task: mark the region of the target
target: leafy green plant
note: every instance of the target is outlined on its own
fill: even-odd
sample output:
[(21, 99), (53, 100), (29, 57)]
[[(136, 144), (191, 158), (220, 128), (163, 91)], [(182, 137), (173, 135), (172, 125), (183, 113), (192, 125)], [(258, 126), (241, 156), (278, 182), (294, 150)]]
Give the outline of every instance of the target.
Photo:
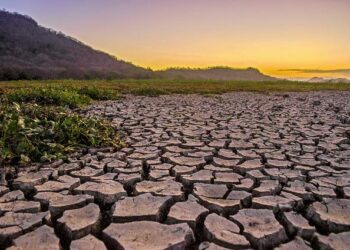
[(94, 100), (114, 100), (118, 99), (118, 92), (112, 89), (103, 89), (95, 87), (84, 87), (80, 89), (79, 88), (78, 92), (80, 95), (84, 95), (89, 97)]
[(108, 146), (119, 147), (121, 143), (115, 130), (107, 121), (91, 118), (86, 118), (76, 114), (66, 111), (62, 108), (58, 107), (41, 106), (34, 104), (28, 104), (24, 105), (4, 103), (0, 105), (0, 165), (8, 164), (17, 165), (25, 165), (31, 162), (45, 162), (65, 157), (69, 153), (73, 151), (77, 148), (88, 147)]
[(16, 89), (11, 91), (7, 94), (8, 101), (12, 102), (23, 103), (33, 103), (45, 105), (67, 106), (71, 108), (76, 108), (90, 103), (91, 100), (89, 96), (78, 94), (75, 90), (52, 88), (24, 88), (20, 89)]

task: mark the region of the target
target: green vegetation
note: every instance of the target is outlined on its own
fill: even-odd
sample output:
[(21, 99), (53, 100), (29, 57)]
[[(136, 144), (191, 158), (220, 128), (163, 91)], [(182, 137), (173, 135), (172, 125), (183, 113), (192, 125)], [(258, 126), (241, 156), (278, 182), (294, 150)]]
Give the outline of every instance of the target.
[(45, 162), (65, 157), (67, 153), (71, 152), (78, 148), (90, 146), (111, 146), (118, 147), (120, 142), (116, 132), (108, 122), (98, 119), (86, 118), (68, 111), (61, 107), (43, 106), (32, 104), (12, 104), (6, 103), (0, 105), (0, 165), (9, 164), (16, 164), (24, 165), (31, 162)]
[(89, 87), (85, 86), (77, 91), (78, 93), (78, 94), (87, 96), (94, 100), (114, 100), (118, 99), (118, 95), (117, 91), (110, 89), (106, 89), (95, 87)]
[(88, 96), (79, 94), (74, 91), (56, 89), (54, 88), (34, 88), (32, 89), (19, 89), (12, 91), (8, 93), (7, 97), (10, 102), (15, 102), (22, 103), (20, 102), (29, 103), (35, 103), (41, 105), (48, 105), (67, 106), (71, 108), (75, 108), (80, 107), (89, 103), (90, 103), (90, 99)]
[(60, 88), (77, 89), (90, 88), (109, 91), (115, 91), (121, 94), (129, 94), (155, 96), (165, 94), (219, 94), (236, 91), (272, 92), (316, 91), (329, 90), (350, 91), (350, 84), (344, 83), (320, 83), (298, 82), (287, 81), (265, 82), (233, 81), (196, 80), (177, 80), (155, 79), (148, 79), (144, 80), (62, 80), (32, 81), (0, 82), (0, 89), (8, 90), (22, 88), (47, 88), (60, 86)]
[(119, 147), (121, 144), (116, 131), (109, 122), (99, 119), (87, 118), (77, 114), (67, 108), (74, 108), (81, 107), (88, 104), (93, 100), (117, 99), (117, 91), (104, 89), (100, 90), (92, 87), (80, 88), (67, 87), (63, 88), (52, 87), (44, 88), (35, 87), (33, 88), (25, 88), (3, 89), (0, 92), (0, 165), (26, 165), (32, 162), (47, 162), (58, 159), (64, 158), (70, 153), (79, 148), (88, 147), (102, 147), (106, 146)]
[(118, 98), (118, 93), (114, 90), (100, 89), (93, 87), (85, 87), (81, 88), (69, 87), (65, 87), (61, 88), (52, 86), (45, 87), (19, 88), (3, 90), (2, 92), (6, 93), (6, 97), (9, 102), (28, 103), (35, 103), (41, 105), (67, 106), (70, 108), (76, 108), (81, 107), (88, 104), (93, 100), (114, 100)]

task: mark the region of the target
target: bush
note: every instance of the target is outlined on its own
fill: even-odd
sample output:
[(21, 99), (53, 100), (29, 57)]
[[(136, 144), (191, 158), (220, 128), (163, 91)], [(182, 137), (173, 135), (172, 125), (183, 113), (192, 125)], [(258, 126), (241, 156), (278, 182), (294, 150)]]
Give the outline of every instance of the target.
[(162, 89), (153, 88), (147, 87), (139, 87), (141, 88), (134, 89), (130, 91), (131, 94), (136, 95), (144, 96), (157, 97), (161, 95), (169, 94), (168, 92)]
[(118, 94), (115, 90), (109, 89), (103, 89), (95, 87), (85, 87), (78, 90), (78, 92), (79, 94), (88, 96), (89, 97), (94, 100), (114, 100), (118, 99)]
[(63, 108), (39, 106), (34, 104), (19, 105), (19, 104), (6, 104), (0, 104), (0, 165), (10, 164), (11, 165), (25, 165), (31, 162), (46, 162), (62, 158), (68, 153), (73, 151), (77, 148), (86, 147), (112, 146), (116, 147), (120, 146), (120, 141), (114, 128), (107, 122), (99, 119), (85, 118), (76, 114), (67, 112)]
[(88, 96), (79, 94), (75, 91), (67, 89), (49, 88), (34, 88), (26, 89), (20, 88), (22, 89), (11, 90), (7, 95), (8, 101), (12, 102), (23, 103), (34, 103), (42, 105), (50, 105), (63, 106), (67, 106), (71, 108), (76, 108), (90, 103), (90, 99)]

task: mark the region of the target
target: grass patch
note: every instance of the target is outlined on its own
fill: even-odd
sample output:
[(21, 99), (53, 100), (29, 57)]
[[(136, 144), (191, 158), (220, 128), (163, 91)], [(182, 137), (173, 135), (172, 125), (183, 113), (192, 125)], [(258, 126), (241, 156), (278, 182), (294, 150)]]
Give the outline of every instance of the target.
[(44, 106), (33, 104), (28, 104), (22, 105), (16, 104), (2, 103), (0, 107), (0, 165), (25, 165), (34, 162), (46, 162), (58, 159), (63, 158), (69, 153), (78, 148), (93, 146), (94, 147), (109, 146), (118, 147), (121, 143), (115, 130), (108, 122), (98, 119), (86, 118), (68, 111), (60, 107)]
[[(265, 82), (233, 81), (196, 80), (175, 80), (157, 79), (135, 80), (130, 79), (128, 80), (60, 80), (38, 81), (26, 81), (4, 82), (0, 82), (0, 88), (7, 90), (26, 88), (50, 88), (55, 87), (79, 90), (85, 95), (90, 96), (93, 100), (95, 90), (106, 93), (102, 95), (108, 96), (111, 92), (123, 94), (128, 94), (152, 96), (156, 96), (166, 94), (201, 94), (205, 95), (216, 94), (220, 94), (228, 92), (241, 91), (268, 92), (293, 92), (316, 91), (350, 91), (350, 84), (344, 83), (320, 83), (298, 82), (287, 81)], [(109, 96), (107, 99), (111, 99)]]
[(9, 102), (26, 103), (35, 103), (41, 105), (67, 106), (71, 108), (76, 108), (90, 103), (91, 100), (89, 96), (79, 94), (76, 92), (65, 89), (49, 88), (34, 88), (30, 89), (27, 88), (23, 89), (16, 89), (11, 91), (6, 95)]
[(73, 86), (60, 88), (55, 86), (51, 86), (41, 87), (37, 86), (32, 88), (9, 88), (6, 90), (0, 90), (0, 95), (2, 94), (9, 102), (26, 103), (35, 103), (41, 105), (45, 105), (66, 106), (70, 108), (78, 108), (86, 105), (91, 103), (91, 100), (114, 100), (118, 99), (117, 91), (110, 89), (99, 89), (95, 87), (86, 87), (78, 88)]
[(112, 89), (101, 88), (93, 87), (89, 87), (85, 86), (77, 90), (78, 94), (87, 96), (94, 100), (115, 100), (119, 98), (118, 92)]

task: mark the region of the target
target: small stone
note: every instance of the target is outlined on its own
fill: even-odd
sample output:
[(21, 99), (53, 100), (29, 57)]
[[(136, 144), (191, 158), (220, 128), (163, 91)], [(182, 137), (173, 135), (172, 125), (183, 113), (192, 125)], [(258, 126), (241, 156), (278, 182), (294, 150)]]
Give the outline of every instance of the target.
[(324, 203), (319, 202), (315, 202), (310, 205), (305, 216), (323, 230), (336, 233), (342, 232), (350, 230), (350, 200), (344, 199), (325, 199)]
[(14, 180), (13, 184), (13, 188), (22, 190), (22, 191), (27, 194), (33, 191), (35, 185), (39, 185), (45, 183), (43, 182), (48, 181), (49, 177), (50, 176), (52, 172), (50, 171), (37, 171), (39, 172), (34, 172), (28, 173), (19, 177)]
[(274, 214), (280, 211), (288, 211), (292, 210), (295, 206), (295, 201), (285, 198), (281, 196), (261, 196), (263, 197), (259, 197), (253, 198), (252, 205), (253, 208), (264, 208), (268, 209), (273, 210)]
[(254, 181), (251, 179), (249, 178), (245, 178), (240, 180), (240, 184), (235, 184), (233, 185), (235, 189), (247, 191), (251, 191), (253, 189), (254, 185)]
[(252, 144), (252, 143), (241, 140), (237, 141), (235, 140), (230, 143), (228, 147), (231, 149), (231, 148), (234, 149), (238, 150), (243, 149), (252, 149), (254, 148), (254, 144)]
[(248, 159), (260, 159), (260, 156), (255, 152), (251, 150), (237, 150), (237, 153), (242, 156), (243, 156), (243, 158), (247, 160)]
[(154, 196), (149, 193), (145, 193), (147, 194), (142, 194), (135, 197), (127, 197), (123, 199), (116, 202), (112, 218), (114, 222), (122, 223), (126, 222), (146, 220), (161, 221), (164, 217), (166, 209), (170, 206), (172, 199), (170, 196), (161, 197), (159, 196)]
[(266, 180), (270, 179), (269, 176), (264, 175), (260, 170), (251, 170), (253, 171), (249, 171), (246, 173), (246, 177), (248, 177), (254, 179), (255, 182), (259, 181)]
[(62, 217), (57, 220), (58, 227), (61, 234), (67, 239), (72, 240), (79, 239), (91, 233), (98, 233), (100, 229), (100, 225), (102, 216), (101, 215), (99, 206), (93, 203), (91, 203), (86, 206), (78, 209), (69, 210), (64, 212)]
[(117, 180), (115, 179), (119, 176), (118, 175), (117, 173), (107, 173), (99, 176), (91, 177), (91, 180), (95, 182), (99, 182), (110, 181)]
[(343, 188), (344, 198), (349, 199), (350, 199), (350, 187), (345, 187)]
[(81, 168), (80, 164), (76, 163), (64, 163), (66, 164), (62, 164), (58, 169), (59, 176), (60, 175), (64, 175), (68, 174), (73, 171), (77, 171), (81, 169)]
[(169, 177), (170, 173), (169, 175), (169, 170), (151, 170), (151, 172), (149, 174), (149, 178), (151, 181), (155, 181), (160, 180), (165, 177)]
[(207, 242), (202, 242), (199, 246), (198, 250), (227, 250), (230, 248), (226, 248), (216, 245), (215, 243), (209, 242), (205, 241)]
[(225, 159), (235, 159), (240, 160), (242, 157), (239, 155), (235, 153), (231, 150), (224, 149), (220, 149), (218, 153), (218, 156)]
[(197, 224), (201, 222), (201, 221), (204, 217), (209, 211), (205, 208), (194, 201), (188, 200), (189, 201), (182, 202), (178, 202), (170, 208), (170, 210), (167, 217), (167, 221), (169, 224), (184, 223), (184, 222), (188, 223), (193, 230), (195, 229)]
[(87, 182), (74, 189), (74, 193), (81, 194), (87, 194), (93, 196), (97, 201), (98, 202), (102, 204), (111, 204), (120, 199), (121, 197), (126, 196), (126, 192), (121, 184), (115, 181), (106, 181), (102, 182), (98, 182), (100, 183), (92, 182)]
[(79, 178), (74, 178), (68, 175), (65, 175), (61, 176), (56, 180), (63, 183), (66, 183), (70, 185), (70, 189), (74, 189), (76, 187), (80, 185), (80, 181)]
[(170, 196), (176, 199), (176, 200), (180, 200), (183, 199), (184, 195), (181, 183), (171, 180), (168, 180), (164, 181), (155, 182), (149, 181), (144, 181), (140, 182), (135, 185), (135, 192), (136, 194), (149, 193), (160, 196)]
[(31, 201), (23, 201), (19, 200), (21, 201), (15, 201), (8, 203), (0, 203), (0, 212), (3, 213), (7, 212), (26, 213), (35, 213), (40, 212), (41, 207), (39, 202)]
[(285, 244), (280, 245), (279, 247), (275, 248), (275, 250), (312, 250), (312, 248), (308, 245), (306, 244), (304, 240), (299, 237), (296, 237), (295, 239), (290, 242), (289, 242)]
[(213, 176), (213, 172), (209, 170), (201, 170), (199, 171), (189, 175), (182, 175), (180, 179), (181, 179), (181, 181), (184, 185), (189, 186), (193, 185), (193, 183), (211, 183), (214, 178)]
[(179, 165), (175, 166), (175, 167), (171, 169), (171, 174), (176, 177), (178, 178), (182, 175), (185, 175), (194, 173), (197, 169), (197, 168), (193, 166), (194, 167), (182, 166)]
[(240, 175), (235, 173), (219, 172), (217, 173), (215, 173), (215, 177), (214, 182), (216, 184), (228, 184), (226, 185), (233, 184), (238, 184), (240, 183), (240, 179), (243, 179), (243, 176)]
[(115, 180), (125, 185), (133, 185), (138, 182), (141, 181), (141, 175), (139, 174), (126, 174), (120, 173), (122, 174), (118, 174), (118, 176)]
[(264, 180), (260, 183), (259, 187), (255, 188), (252, 193), (254, 197), (255, 196), (259, 196), (274, 195), (278, 193), (282, 188), (282, 187), (277, 180)]
[(82, 207), (94, 201), (93, 197), (88, 195), (63, 195), (59, 193), (47, 192), (41, 192), (34, 196), (34, 200), (38, 201), (44, 206), (48, 207), (49, 211), (50, 211), (52, 216), (54, 217), (58, 216), (66, 210), (74, 209)]
[(292, 163), (286, 160), (274, 160), (268, 159), (270, 160), (267, 160), (266, 166), (268, 167), (281, 169), (285, 168), (284, 169), (290, 168), (292, 165)]
[(0, 217), (0, 244), (4, 242), (9, 241), (43, 224), (44, 219), (48, 212), (36, 213), (19, 213), (7, 212), (4, 216)]
[(320, 187), (310, 188), (310, 190), (313, 194), (316, 197), (320, 200), (324, 200), (326, 198), (337, 198), (337, 194), (335, 192), (333, 188), (331, 188), (319, 186)]
[(76, 187), (78, 185), (61, 182), (55, 181), (48, 181), (44, 183), (45, 184), (35, 186), (36, 193), (37, 192), (60, 192), (66, 190), (71, 190), (75, 187), (74, 186)]
[(224, 247), (231, 248), (236, 248), (245, 249), (250, 247), (250, 244), (244, 236), (239, 234), (240, 230), (238, 226), (233, 222), (226, 219), (216, 214), (211, 214), (206, 217), (203, 229), (206, 239)]
[(254, 247), (258, 249), (266, 249), (275, 247), (282, 243), (286, 242), (288, 239), (284, 229), (278, 222), (275, 218), (273, 213), (271, 210), (263, 209), (244, 209), (239, 211), (236, 215), (230, 217), (236, 222), (241, 225), (243, 229), (243, 233)]
[(140, 174), (142, 171), (142, 167), (140, 166), (135, 167), (129, 166), (131, 167), (121, 168), (117, 168), (113, 169), (114, 174), (115, 173), (124, 174)]
[(4, 186), (0, 186), (0, 196), (2, 196), (7, 193), (10, 192), (9, 188)]
[(19, 190), (14, 190), (16, 191), (12, 191), (5, 194), (1, 197), (0, 198), (0, 203), (12, 202), (13, 201), (24, 200), (25, 198), (25, 197), (23, 192)]
[(80, 170), (76, 171), (73, 171), (69, 174), (72, 176), (78, 178), (83, 182), (90, 181), (92, 177), (94, 177), (102, 175), (104, 173), (103, 170), (104, 169), (96, 169), (89, 167), (85, 167)]
[(54, 230), (50, 227), (49, 227), (45, 225), (41, 227), (40, 227), (32, 232), (26, 234), (14, 240), (14, 246), (18, 247), (21, 249), (29, 250), (48, 249), (53, 250), (57, 249), (58, 250), (62, 249), (61, 247), (59, 238), (55, 235)]
[(228, 191), (228, 189), (226, 185), (220, 184), (213, 184), (195, 183), (193, 189), (194, 195), (198, 196), (196, 197), (202, 196), (210, 198), (215, 198), (220, 199), (218, 198), (223, 198)]
[(159, 157), (158, 153), (148, 153), (144, 154), (140, 153), (134, 153), (130, 155), (129, 154), (128, 158), (138, 160), (153, 160), (158, 158)]
[(263, 169), (263, 165), (262, 165), (260, 160), (256, 159), (254, 160), (248, 160), (239, 165), (238, 165), (234, 168), (242, 174), (244, 174), (249, 171), (254, 170), (261, 170)]
[(77, 240), (72, 241), (70, 246), (70, 250), (107, 250), (107, 249), (103, 242), (99, 240), (95, 237), (91, 235), (89, 235)]
[(350, 241), (350, 232), (342, 232), (344, 233), (340, 233), (336, 234), (332, 233), (328, 236), (321, 235), (317, 233), (316, 232), (315, 237), (313, 241), (315, 244), (319, 249), (330, 250), (344, 250), (349, 249)]
[(304, 200), (305, 201), (313, 201), (314, 199), (313, 194), (310, 192), (306, 190), (305, 182), (298, 181), (294, 181), (292, 182), (288, 182), (286, 187), (285, 185), (284, 189), (283, 187), (283, 191), (294, 194), (294, 195), (298, 196)]
[(174, 166), (172, 164), (164, 163), (159, 163), (161, 164), (157, 164), (153, 165), (152, 163), (151, 168), (153, 170), (167, 170), (168, 172), (169, 174), (169, 172)]
[(232, 159), (228, 159), (228, 160), (215, 157), (213, 159), (213, 163), (211, 163), (215, 166), (219, 167), (232, 168), (236, 167), (236, 166), (239, 162), (238, 158), (237, 160)]
[(221, 172), (227, 172), (232, 173), (233, 170), (229, 168), (223, 167), (218, 167), (211, 164), (207, 165), (205, 165), (203, 169), (203, 170), (207, 170), (218, 173)]
[(205, 165), (206, 161), (204, 159), (200, 158), (196, 158), (180, 156), (181, 157), (169, 157), (170, 164), (171, 163), (175, 165), (179, 165), (192, 166), (198, 167), (197, 168)]
[(138, 222), (134, 222), (118, 224), (113, 223), (104, 230), (102, 234), (103, 239), (111, 249), (144, 249), (184, 249), (192, 244), (194, 240), (194, 236), (192, 231), (186, 223), (171, 225), (166, 225), (150, 221), (142, 221)]
[(109, 162), (106, 166), (107, 172), (114, 172), (115, 169), (119, 169), (128, 167), (127, 166), (127, 163), (123, 161), (119, 160), (115, 160), (111, 162)]
[(310, 240), (316, 231), (315, 227), (311, 226), (307, 220), (301, 215), (294, 212), (285, 212), (282, 217), (282, 221), (287, 231), (290, 235), (297, 235), (305, 239), (306, 239)]
[(238, 200), (232, 200), (220, 199), (210, 198), (203, 196), (197, 196), (200, 201), (200, 203), (204, 205), (209, 211), (220, 214), (233, 214), (237, 212), (240, 208), (240, 201)]
[(232, 190), (227, 197), (227, 200), (239, 200), (244, 207), (249, 207), (252, 201), (252, 195), (249, 193), (245, 191), (240, 191)]

